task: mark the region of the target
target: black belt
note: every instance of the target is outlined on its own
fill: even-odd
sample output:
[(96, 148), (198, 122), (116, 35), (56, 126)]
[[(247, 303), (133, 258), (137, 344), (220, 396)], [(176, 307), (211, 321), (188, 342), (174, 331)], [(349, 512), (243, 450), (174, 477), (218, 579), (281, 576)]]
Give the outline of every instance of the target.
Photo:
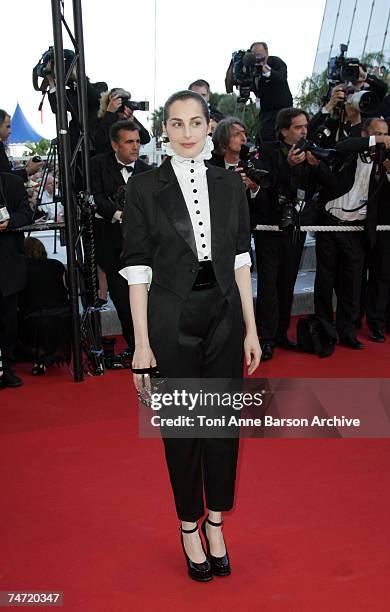
[(349, 221), (340, 219), (328, 212), (324, 211), (323, 220), (327, 221), (329, 225), (333, 225), (340, 226), (340, 225), (347, 226), (361, 226), (365, 224), (365, 219), (359, 220)]
[(216, 286), (216, 280), (212, 263), (211, 261), (203, 261), (199, 262), (199, 266), (198, 273), (192, 288), (193, 291), (199, 291), (212, 288)]

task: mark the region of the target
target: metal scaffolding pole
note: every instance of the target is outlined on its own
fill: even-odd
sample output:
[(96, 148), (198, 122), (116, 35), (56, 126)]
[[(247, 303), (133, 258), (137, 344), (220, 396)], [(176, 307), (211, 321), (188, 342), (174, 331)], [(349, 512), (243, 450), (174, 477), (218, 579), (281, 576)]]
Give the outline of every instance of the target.
[[(84, 368), (94, 375), (104, 374), (104, 361), (101, 343), (101, 331), (100, 312), (98, 308), (97, 272), (93, 230), (93, 218), (95, 210), (90, 188), (89, 129), (87, 80), (85, 70), (83, 32), (81, 0), (70, 0), (73, 8), (74, 34), (67, 23), (63, 12), (64, 0), (51, 0), (53, 27), (56, 91), (56, 110), (59, 164), (60, 164), (61, 194), (65, 210), (66, 241), (72, 321), (74, 380), (78, 382), (83, 380)], [(67, 113), (69, 109), (67, 86), (70, 82), (77, 93), (77, 109), (71, 105), (72, 119), (79, 132), (77, 144), (71, 143)], [(66, 75), (63, 43), (63, 27), (68, 34), (74, 47), (75, 54)], [(79, 294), (85, 307), (81, 319), (79, 310)], [(83, 351), (86, 357), (84, 365), (82, 358)]]
[(76, 256), (77, 218), (77, 211), (72, 189), (71, 164), (71, 153), (66, 102), (66, 89), (62, 28), (61, 0), (51, 0), (55, 62), (57, 111), (56, 116), (59, 159), (61, 182), (61, 195), (65, 213), (67, 259), (68, 267), (68, 280), (72, 322), (74, 381), (79, 382), (83, 380), (79, 305), (78, 296), (78, 285)]

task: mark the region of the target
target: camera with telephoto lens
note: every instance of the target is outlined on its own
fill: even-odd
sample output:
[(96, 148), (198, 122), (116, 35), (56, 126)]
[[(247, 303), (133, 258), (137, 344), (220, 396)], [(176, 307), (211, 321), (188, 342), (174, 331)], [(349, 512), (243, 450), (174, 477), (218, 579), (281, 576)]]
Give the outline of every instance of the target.
[(269, 187), (270, 183), (269, 172), (265, 170), (257, 169), (254, 164), (254, 162), (257, 158), (258, 151), (252, 143), (248, 143), (241, 146), (239, 163), (237, 167), (245, 173), (247, 177), (258, 185), (264, 188)]
[(232, 67), (233, 85), (239, 88), (239, 92), (238, 103), (246, 103), (248, 100), (252, 90), (255, 94), (257, 90), (254, 80), (262, 75), (262, 69), (265, 63), (265, 56), (260, 53), (255, 54), (250, 51), (240, 50), (232, 53)]
[(353, 86), (360, 80), (360, 60), (357, 58), (349, 58), (345, 55), (349, 46), (341, 43), (340, 48), (340, 55), (329, 59), (328, 66), (327, 78), (331, 87), (327, 95), (328, 100), (330, 98), (331, 90), (335, 85), (344, 84), (345, 99), (343, 103), (339, 103), (341, 108), (346, 103), (350, 104), (354, 109), (362, 113), (369, 113), (375, 110), (379, 102), (377, 94), (369, 89), (364, 89), (356, 91)]
[(348, 45), (344, 44), (340, 44), (340, 54), (329, 59), (327, 71), (327, 78), (329, 82), (335, 84), (344, 82), (346, 83), (350, 82), (355, 83), (359, 80), (360, 72), (359, 68), (360, 60), (357, 58), (349, 58), (345, 56), (348, 49)]
[(122, 103), (120, 107), (118, 108), (118, 112), (124, 112), (125, 107), (126, 107), (134, 111), (149, 111), (149, 102), (147, 101), (134, 101), (127, 97), (122, 96), (121, 99)]
[(329, 164), (339, 159), (339, 152), (335, 149), (329, 148), (323, 148), (319, 146), (314, 142), (302, 138), (295, 146), (295, 152), (310, 152), (319, 160)]

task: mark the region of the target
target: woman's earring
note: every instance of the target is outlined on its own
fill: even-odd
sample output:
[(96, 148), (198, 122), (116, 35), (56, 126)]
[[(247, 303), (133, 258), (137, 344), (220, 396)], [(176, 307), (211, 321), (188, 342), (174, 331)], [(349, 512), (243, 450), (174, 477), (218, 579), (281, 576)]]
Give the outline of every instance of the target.
[(165, 133), (163, 133), (161, 138), (161, 142), (166, 144), (167, 143), (169, 142), (169, 138), (167, 134)]

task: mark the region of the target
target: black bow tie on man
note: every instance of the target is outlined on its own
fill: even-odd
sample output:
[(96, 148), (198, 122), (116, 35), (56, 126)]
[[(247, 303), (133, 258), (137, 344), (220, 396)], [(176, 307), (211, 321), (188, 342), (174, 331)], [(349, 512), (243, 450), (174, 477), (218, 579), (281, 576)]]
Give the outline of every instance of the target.
[(120, 163), (118, 163), (117, 167), (119, 171), (123, 171), (121, 170), (126, 169), (129, 174), (131, 174), (132, 173), (134, 169), (133, 166), (129, 165), (125, 165)]

